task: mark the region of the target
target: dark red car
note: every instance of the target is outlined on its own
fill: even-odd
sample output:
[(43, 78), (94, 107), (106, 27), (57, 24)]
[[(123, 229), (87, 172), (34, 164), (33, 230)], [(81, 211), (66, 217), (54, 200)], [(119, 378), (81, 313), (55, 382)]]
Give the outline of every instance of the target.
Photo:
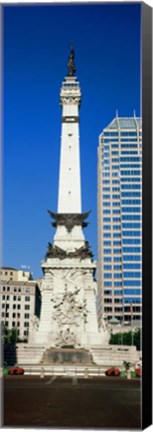
[(24, 373), (24, 369), (22, 368), (17, 367), (13, 367), (9, 369), (9, 374), (12, 375), (23, 375)]

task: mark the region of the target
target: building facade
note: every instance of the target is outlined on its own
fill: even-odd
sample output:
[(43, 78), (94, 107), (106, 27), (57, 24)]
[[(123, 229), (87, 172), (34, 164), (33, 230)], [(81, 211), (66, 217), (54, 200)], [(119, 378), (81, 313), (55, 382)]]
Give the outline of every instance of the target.
[(31, 320), (34, 315), (39, 315), (40, 309), (40, 301), (41, 301), (39, 289), (35, 280), (31, 280), (31, 272), (25, 272), (7, 267), (0, 268), (1, 273), (0, 290), (0, 310), (1, 324), (7, 326), (8, 329), (17, 328), (19, 338), (23, 339), (28, 337)]
[(113, 318), (117, 319), (122, 323), (137, 322), (141, 322), (142, 292), (142, 123), (141, 118), (120, 118), (116, 117), (103, 131), (100, 135), (99, 139), (98, 156), (98, 313), (99, 325), (103, 316), (109, 320)]

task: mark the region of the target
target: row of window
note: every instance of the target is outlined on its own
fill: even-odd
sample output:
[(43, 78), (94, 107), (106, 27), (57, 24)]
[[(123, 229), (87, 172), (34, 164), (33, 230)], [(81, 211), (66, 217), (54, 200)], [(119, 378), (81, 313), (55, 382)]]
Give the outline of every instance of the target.
[[(112, 257), (110, 256), (104, 256), (104, 262), (111, 262), (112, 261)], [(113, 257), (114, 262), (118, 262), (122, 261), (122, 257), (121, 256), (117, 257), (119, 256), (114, 257), (116, 256)]]
[[(111, 222), (111, 218), (109, 217), (103, 217), (103, 222), (105, 223), (106, 222), (110, 223)], [(113, 217), (112, 220), (113, 218), (113, 222), (121, 222), (121, 218), (119, 217)]]
[[(22, 288), (18, 287), (19, 288), (14, 287), (13, 290), (15, 292), (21, 292), (22, 290)], [(9, 286), (5, 287), (7, 286), (3, 286), (2, 291), (10, 291), (10, 287)], [(24, 287), (26, 293), (30, 293), (30, 288), (28, 287)]]
[[(14, 318), (18, 318), (16, 319), (20, 318), (21, 314), (20, 316), (20, 313), (16, 314), (18, 313), (12, 313), (12, 316)], [(6, 312), (2, 312), (1, 315), (3, 317), (9, 317), (11, 314), (7, 313), (9, 312), (4, 313)], [(25, 313), (24, 316), (24, 318), (28, 319), (29, 317), (30, 319), (30, 314), (29, 313)]]
[[(122, 244), (121, 240), (114, 240), (113, 242), (113, 246), (121, 246)], [(111, 246), (111, 240), (104, 240), (103, 242), (103, 246)]]
[[(12, 304), (12, 309), (19, 309), (17, 310), (21, 309), (21, 304)], [(10, 308), (10, 304), (2, 303), (2, 309), (6, 309), (6, 310)], [(29, 310), (30, 309), (30, 305), (24, 305), (24, 309)]]
[[(122, 265), (118, 264), (116, 265), (114, 265), (113, 269), (116, 270), (122, 270)], [(104, 266), (104, 270), (111, 270), (112, 269), (112, 265), (108, 264), (110, 265), (107, 264), (105, 265)]]
[(137, 183), (133, 184), (130, 183), (124, 184), (121, 183), (121, 190), (125, 190), (123, 189), (130, 190), (141, 190), (141, 184)]

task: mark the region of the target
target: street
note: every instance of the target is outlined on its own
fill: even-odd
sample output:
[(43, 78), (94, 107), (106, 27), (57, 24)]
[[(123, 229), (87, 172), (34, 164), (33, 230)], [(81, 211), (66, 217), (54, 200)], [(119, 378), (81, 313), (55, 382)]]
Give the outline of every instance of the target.
[(140, 380), (136, 379), (127, 380), (123, 378), (107, 377), (86, 379), (75, 377), (64, 378), (60, 377), (46, 377), (42, 379), (38, 376), (8, 376), (3, 379), (4, 409), (3, 426), (8, 427), (52, 427), (61, 428), (65, 427), (74, 428), (122, 428), (120, 429), (128, 428), (137, 429), (141, 427), (140, 418), (141, 418), (140, 389)]

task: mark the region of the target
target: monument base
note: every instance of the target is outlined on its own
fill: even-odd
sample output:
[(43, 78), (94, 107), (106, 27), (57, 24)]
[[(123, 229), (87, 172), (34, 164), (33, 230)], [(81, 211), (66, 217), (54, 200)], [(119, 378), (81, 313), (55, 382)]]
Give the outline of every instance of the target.
[(45, 351), (41, 364), (50, 365), (58, 365), (56, 364), (65, 365), (79, 365), (92, 364), (92, 356), (90, 352), (86, 350), (82, 349), (68, 348), (61, 348), (57, 349), (51, 348)]

